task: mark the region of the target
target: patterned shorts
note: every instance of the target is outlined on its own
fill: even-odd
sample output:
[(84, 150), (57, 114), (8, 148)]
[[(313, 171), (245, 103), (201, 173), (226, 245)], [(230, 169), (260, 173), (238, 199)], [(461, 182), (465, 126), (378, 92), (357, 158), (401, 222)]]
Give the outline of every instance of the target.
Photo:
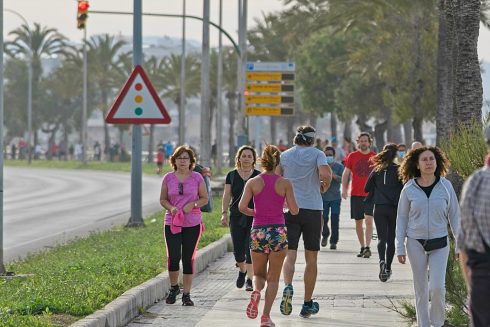
[(269, 254), (271, 251), (274, 252), (280, 251), (288, 248), (287, 233), (287, 228), (283, 225), (270, 225), (266, 226), (255, 226), (251, 229), (250, 242), (250, 250), (255, 252)]

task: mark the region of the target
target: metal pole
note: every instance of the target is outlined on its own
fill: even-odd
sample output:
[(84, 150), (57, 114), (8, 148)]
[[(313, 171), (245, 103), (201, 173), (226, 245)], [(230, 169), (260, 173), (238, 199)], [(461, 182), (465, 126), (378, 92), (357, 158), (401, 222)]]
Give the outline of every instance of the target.
[(186, 41), (186, 21), (185, 17), (186, 13), (186, 0), (183, 0), (183, 6), (182, 29), (182, 51), (181, 66), (180, 89), (179, 127), (179, 145), (185, 144), (185, 128), (184, 130), (185, 122), (185, 75)]
[(86, 25), (83, 29), (83, 99), (82, 122), (82, 145), (83, 149), (82, 154), (82, 158), (83, 164), (87, 164), (87, 89), (88, 85), (87, 80), (87, 55), (86, 36), (87, 34), (86, 29)]
[(242, 7), (242, 26), (241, 30), (242, 34), (240, 49), (242, 49), (241, 54), (241, 85), (240, 83), (241, 89), (240, 91), (242, 95), (240, 105), (241, 111), (241, 115), (245, 121), (247, 118), (247, 130), (244, 132), (248, 133), (248, 116), (244, 116), (245, 110), (245, 98), (244, 98), (246, 79), (246, 70), (245, 68), (247, 60), (247, 20), (248, 4), (248, 0), (242, 0), (243, 2)]
[(209, 115), (210, 111), (209, 90), (209, 86), (210, 58), (209, 53), (210, 49), (209, 40), (209, 29), (210, 7), (210, 0), (203, 0), (203, 28), (202, 51), (201, 86), (201, 120), (200, 143), (200, 163), (206, 167), (210, 167), (210, 136)]
[[(4, 275), (6, 271), (4, 265), (3, 230), (3, 212), (4, 214), (3, 206), (4, 174), (3, 175), (4, 161), (3, 155), (4, 141), (3, 135), (4, 115), (4, 106), (3, 102), (4, 86), (4, 51), (0, 51), (0, 144), (2, 148), (2, 154), (0, 157), (0, 275)], [(3, 31), (4, 22), (3, 9), (3, 0), (0, 0), (0, 14), (1, 30)], [(3, 49), (3, 33), (0, 33), (0, 49)]]
[(243, 0), (238, 0), (238, 43), (241, 53), (237, 61), (237, 118), (237, 122), (236, 131), (237, 135), (244, 135), (243, 120), (243, 112), (242, 103), (243, 93), (241, 83), (242, 85), (242, 51), (243, 53), (242, 44), (242, 34), (243, 36), (242, 30), (243, 26), (242, 22), (243, 18), (242, 11), (243, 13)]
[[(144, 222), (142, 216), (142, 164), (141, 159), (142, 153), (142, 143), (141, 126), (136, 124), (132, 125), (132, 145), (131, 168), (131, 216), (128, 223), (128, 227), (135, 227), (144, 226)], [(133, 66), (140, 65), (142, 62), (142, 5), (141, 0), (134, 0), (133, 27)]]
[[(222, 90), (223, 64), (222, 41), (222, 35), (223, 34), (219, 33), (219, 42), (217, 82), (217, 114), (216, 121), (217, 125), (216, 132), (216, 157), (217, 173), (219, 176), (222, 172), (223, 162), (223, 142), (222, 137), (223, 121)], [(219, 0), (219, 23), (220, 29), (222, 26), (222, 11), (223, 1)]]
[(32, 37), (29, 25), (27, 25), (29, 32), (29, 51), (28, 57), (29, 55), (28, 72), (28, 139), (27, 143), (28, 149), (28, 163), (31, 164), (32, 158), (32, 149), (31, 145), (32, 131), (32, 91), (33, 75), (32, 66), (33, 62), (32, 41)]

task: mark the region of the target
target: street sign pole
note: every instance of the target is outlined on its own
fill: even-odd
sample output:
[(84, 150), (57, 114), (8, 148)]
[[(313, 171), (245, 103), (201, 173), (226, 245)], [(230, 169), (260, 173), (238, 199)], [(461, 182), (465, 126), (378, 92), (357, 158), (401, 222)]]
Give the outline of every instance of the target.
[[(4, 187), (3, 183), (4, 179), (3, 173), (4, 163), (3, 155), (0, 156), (0, 275), (5, 275), (4, 259), (3, 236), (3, 216), (4, 212), (3, 207), (3, 199), (4, 201), (3, 193)], [(4, 89), (4, 52), (0, 50), (0, 144), (3, 148), (4, 137), (3, 139), (4, 109), (3, 101)], [(3, 32), (3, 0), (0, 0), (0, 21), (2, 25), (1, 28)], [(0, 33), (0, 48), (3, 49), (3, 33)]]
[[(142, 215), (142, 164), (141, 160), (142, 144), (141, 125), (137, 124), (133, 124), (132, 129), (132, 145), (131, 168), (131, 216), (127, 225), (129, 227), (137, 227), (144, 226), (144, 223)], [(133, 66), (135, 67), (142, 63), (142, 0), (134, 0), (133, 27)]]
[(202, 48), (201, 81), (201, 115), (200, 148), (200, 161), (203, 166), (210, 167), (210, 143), (211, 139), (210, 134), (209, 118), (210, 110), (210, 89), (209, 85), (210, 59), (209, 53), (210, 49), (209, 38), (209, 29), (210, 7), (210, 0), (203, 0), (203, 33)]

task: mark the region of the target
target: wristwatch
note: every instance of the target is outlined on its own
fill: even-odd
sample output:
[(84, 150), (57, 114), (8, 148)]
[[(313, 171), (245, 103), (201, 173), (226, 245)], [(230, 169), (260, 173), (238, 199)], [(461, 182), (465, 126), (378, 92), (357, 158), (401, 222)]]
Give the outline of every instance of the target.
[(197, 202), (194, 202), (194, 208), (197, 208), (198, 204), (197, 206)]

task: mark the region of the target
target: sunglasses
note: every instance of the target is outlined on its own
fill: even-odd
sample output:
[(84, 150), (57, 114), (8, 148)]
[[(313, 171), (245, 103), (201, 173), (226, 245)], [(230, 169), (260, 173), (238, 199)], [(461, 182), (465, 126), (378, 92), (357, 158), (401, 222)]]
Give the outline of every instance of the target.
[(179, 183), (178, 185), (178, 189), (179, 195), (183, 195), (184, 193), (184, 187), (183, 183)]

